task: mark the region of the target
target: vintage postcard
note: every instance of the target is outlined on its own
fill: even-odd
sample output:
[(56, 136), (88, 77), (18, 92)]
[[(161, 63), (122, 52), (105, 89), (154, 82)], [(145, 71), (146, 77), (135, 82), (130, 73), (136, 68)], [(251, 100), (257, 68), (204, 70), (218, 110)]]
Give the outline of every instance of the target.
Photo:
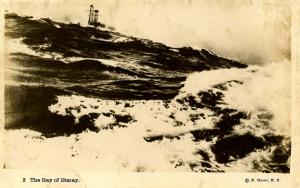
[(299, 168), (298, 98), (297, 59), (300, 9), (297, 1), (263, 0), (122, 0), (33, 0), (7, 0), (2, 3), (1, 42), (2, 46), (1, 73), (2, 102), (1, 163), (0, 186), (7, 187), (220, 187), (300, 187), (296, 178)]

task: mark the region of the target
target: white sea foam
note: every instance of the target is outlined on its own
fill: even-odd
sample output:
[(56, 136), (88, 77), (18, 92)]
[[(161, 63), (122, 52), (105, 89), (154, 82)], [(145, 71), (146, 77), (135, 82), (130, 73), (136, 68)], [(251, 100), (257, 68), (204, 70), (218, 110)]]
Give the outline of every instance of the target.
[(119, 37), (118, 37), (112, 42), (117, 42), (115, 43), (122, 42), (129, 42), (133, 40), (128, 37), (122, 36)]
[(131, 38), (124, 35), (121, 35), (113, 34), (113, 36), (111, 32), (111, 38), (107, 39), (103, 38), (96, 38), (94, 35), (90, 37), (92, 38), (90, 39), (95, 40), (109, 42), (119, 43), (122, 42), (129, 42), (133, 40)]
[[(260, 69), (250, 77), (247, 80), (244, 84), (233, 87), (228, 91), (224, 93), (225, 95), (224, 101), (229, 105), (234, 108), (240, 110), (246, 111), (250, 113), (263, 115), (268, 116), (268, 114), (273, 117), (272, 121), (270, 124), (274, 130), (286, 135), (290, 135), (290, 131), (291, 99), (291, 66), (289, 61), (281, 63), (273, 64), (269, 65)], [(251, 116), (255, 118), (255, 115)]]
[(243, 81), (252, 76), (251, 71), (248, 71), (253, 69), (253, 67), (248, 68), (250, 69), (239, 69), (235, 68), (227, 69), (221, 69), (210, 71), (205, 71), (192, 73), (187, 79), (185, 83), (183, 88), (181, 89), (181, 93), (185, 94), (187, 93), (195, 95), (196, 94), (200, 91), (204, 91), (210, 89), (215, 85), (229, 81), (236, 80)]
[(62, 27), (58, 24), (54, 24), (54, 25), (56, 28), (60, 28)]
[[(36, 56), (44, 58), (58, 59), (62, 58), (62, 55), (54, 52), (49, 53), (39, 52), (32, 49), (27, 46), (29, 45), (27, 45), (22, 42), (23, 38), (18, 38), (20, 39), (14, 39), (6, 40), (6, 49), (8, 53), (23, 53), (29, 55)], [(36, 47), (40, 49), (42, 49), (51, 46), (51, 44), (50, 43), (46, 43), (46, 44), (35, 46)]]
[[(208, 162), (210, 166), (209, 170), (240, 171), (257, 171), (253, 165), (253, 160), (260, 160), (269, 159), (273, 148), (266, 150), (258, 150), (249, 154), (244, 158), (223, 165), (216, 162), (214, 154), (210, 148), (217, 140), (216, 136), (210, 140), (195, 141), (190, 131), (197, 130), (211, 130), (215, 129), (214, 123), (218, 118), (211, 109), (193, 108), (180, 103), (175, 100), (191, 95), (196, 97), (199, 91), (216, 90), (224, 94), (224, 103), (219, 107), (232, 108), (250, 114), (250, 118), (241, 120), (241, 125), (233, 127), (235, 134), (240, 135), (247, 132), (257, 136), (267, 133), (275, 133), (290, 137), (289, 117), (290, 97), (290, 87), (288, 74), (290, 70), (289, 61), (264, 67), (252, 66), (246, 69), (223, 69), (194, 73), (189, 76), (179, 94), (170, 102), (159, 100), (120, 101), (104, 100), (79, 96), (57, 96), (57, 102), (49, 107), (50, 112), (62, 115), (71, 115), (75, 117), (77, 122), (84, 115), (92, 113), (101, 114), (95, 120), (94, 125), (100, 129), (99, 133), (88, 131), (66, 137), (62, 136), (47, 139), (36, 132), (28, 130), (10, 130), (5, 133), (8, 148), (7, 155), (7, 168), (41, 168), (46, 167), (73, 169), (96, 169), (108, 171), (187, 171), (191, 170), (205, 171), (206, 167), (202, 166), (201, 162)], [(125, 127), (115, 127), (108, 129), (108, 125), (118, 123), (114, 115), (127, 115), (133, 118), (129, 123), (123, 123)], [(213, 86), (224, 83), (229, 85), (227, 90), (221, 90)], [(190, 114), (200, 114), (204, 117), (192, 122)], [(206, 151), (209, 161), (196, 152), (200, 150)], [(144, 140), (149, 137), (161, 137), (151, 142)], [(227, 84), (233, 80), (240, 82)], [(22, 158), (18, 157), (20, 153), (24, 154)]]

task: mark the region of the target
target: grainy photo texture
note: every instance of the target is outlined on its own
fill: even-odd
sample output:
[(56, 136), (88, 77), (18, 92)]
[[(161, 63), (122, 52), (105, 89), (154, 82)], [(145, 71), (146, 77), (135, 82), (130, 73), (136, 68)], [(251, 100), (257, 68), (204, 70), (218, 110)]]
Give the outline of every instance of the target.
[(290, 173), (291, 137), (291, 85), (290, 10), (287, 2), (272, 0), (230, 0), (226, 1), (194, 0), (180, 0), (168, 1), (148, 0), (76, 1), (67, 0), (63, 1), (7, 1), (5, 9), (5, 126), (4, 135), (5, 153), (3, 169), (69, 169), (132, 172), (247, 172)]

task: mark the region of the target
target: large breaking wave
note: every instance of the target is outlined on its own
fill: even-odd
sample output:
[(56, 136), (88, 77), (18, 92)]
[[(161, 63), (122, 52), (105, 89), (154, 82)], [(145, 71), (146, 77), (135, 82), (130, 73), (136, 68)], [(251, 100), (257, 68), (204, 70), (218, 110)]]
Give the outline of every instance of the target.
[(54, 22), (49, 19), (34, 19), (13, 14), (5, 14), (6, 58), (5, 66), (5, 145), (7, 149), (5, 157), (5, 168), (19, 168), (90, 169), (109, 171), (171, 171), (224, 172), (236, 171), (249, 172), (277, 172), (288, 173), (290, 169), (291, 137), (290, 130), (290, 62), (274, 63), (264, 67), (244, 65), (238, 62), (220, 57), (206, 49), (196, 50), (188, 47), (173, 48), (152, 41), (125, 36), (119, 33), (99, 30), (74, 24), (66, 24)]
[[(280, 63), (272, 64), (265, 67), (251, 66), (246, 69), (222, 69), (192, 73), (187, 78), (179, 92), (174, 98), (163, 100), (111, 100), (68, 94), (57, 95), (57, 100), (47, 107), (50, 113), (63, 117), (70, 117), (73, 130), (80, 130), (76, 134), (64, 132), (61, 136), (59, 134), (55, 137), (26, 129), (6, 131), (7, 144), (11, 145), (10, 156), (6, 165), (12, 168), (21, 167), (43, 167), (51, 163), (53, 168), (97, 169), (117, 171), (121, 170), (134, 171), (170, 171), (221, 172), (237, 171), (250, 172), (256, 171), (269, 172), (289, 172), (291, 146), (290, 129), (290, 80), (289, 76), (290, 68), (288, 61)], [(17, 151), (27, 155), (21, 158), (13, 156)], [(55, 153), (55, 158), (49, 160), (49, 153)], [(66, 123), (58, 126), (65, 127)]]

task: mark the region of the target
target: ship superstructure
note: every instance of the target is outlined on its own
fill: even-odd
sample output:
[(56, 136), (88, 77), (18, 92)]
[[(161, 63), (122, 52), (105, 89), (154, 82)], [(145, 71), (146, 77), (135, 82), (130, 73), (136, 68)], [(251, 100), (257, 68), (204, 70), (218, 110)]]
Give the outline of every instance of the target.
[(89, 15), (88, 24), (89, 25), (97, 27), (100, 26), (100, 23), (98, 22), (99, 10), (95, 10), (93, 5), (90, 5)]

